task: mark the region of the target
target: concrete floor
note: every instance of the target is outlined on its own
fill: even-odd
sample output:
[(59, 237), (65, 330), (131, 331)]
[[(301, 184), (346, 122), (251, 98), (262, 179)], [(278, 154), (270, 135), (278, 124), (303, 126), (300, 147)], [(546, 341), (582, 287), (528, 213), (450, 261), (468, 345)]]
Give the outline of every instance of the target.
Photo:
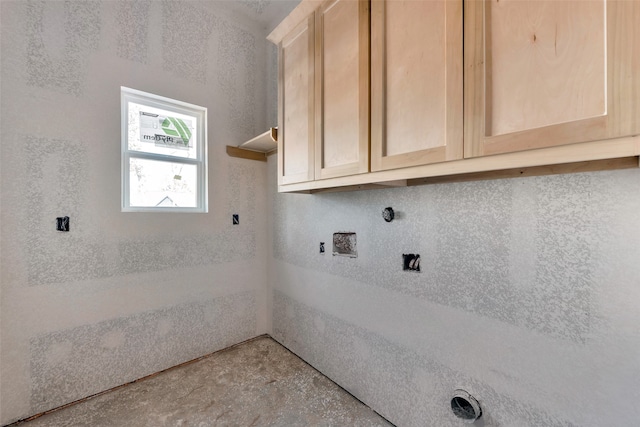
[(392, 426), (387, 421), (269, 337), (260, 337), (216, 353), (199, 361), (181, 366), (57, 411), (46, 414), (31, 421), (13, 424), (21, 427), (81, 426), (276, 426)]

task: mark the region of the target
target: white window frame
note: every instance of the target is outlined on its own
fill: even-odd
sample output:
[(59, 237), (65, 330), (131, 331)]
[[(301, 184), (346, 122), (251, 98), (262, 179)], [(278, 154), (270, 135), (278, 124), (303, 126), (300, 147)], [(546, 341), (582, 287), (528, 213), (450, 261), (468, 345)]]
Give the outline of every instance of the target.
[[(121, 208), (122, 212), (185, 212), (204, 213), (208, 212), (208, 193), (207, 184), (208, 180), (207, 161), (207, 108), (121, 86), (121, 126), (122, 136), (121, 140), (122, 166), (122, 197)], [(128, 105), (130, 101), (135, 103), (195, 117), (197, 122), (195, 131), (197, 136), (196, 153), (196, 158), (188, 158), (129, 150), (128, 135)], [(137, 158), (157, 161), (195, 165), (197, 170), (197, 188), (196, 193), (197, 207), (175, 207), (165, 206), (143, 207), (130, 205), (130, 158)]]

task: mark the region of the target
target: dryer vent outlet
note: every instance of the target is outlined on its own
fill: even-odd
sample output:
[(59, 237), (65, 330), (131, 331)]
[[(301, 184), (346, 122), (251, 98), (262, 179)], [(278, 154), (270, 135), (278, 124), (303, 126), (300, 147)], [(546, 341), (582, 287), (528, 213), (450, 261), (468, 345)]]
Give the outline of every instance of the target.
[(451, 400), (451, 408), (455, 416), (463, 420), (467, 423), (473, 423), (482, 416), (482, 410), (477, 400), (466, 391), (458, 389), (454, 391), (453, 397)]

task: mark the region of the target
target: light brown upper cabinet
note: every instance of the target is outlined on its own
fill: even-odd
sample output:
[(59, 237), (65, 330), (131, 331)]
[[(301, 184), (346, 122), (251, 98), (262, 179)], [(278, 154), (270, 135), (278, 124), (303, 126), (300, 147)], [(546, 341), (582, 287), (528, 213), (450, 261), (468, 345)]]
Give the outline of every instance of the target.
[(315, 104), (316, 124), (315, 143), (315, 180), (365, 173), (369, 171), (369, 0), (330, 0), (323, 3), (315, 13), (315, 26), (316, 38), (315, 51), (316, 81)]
[(279, 45), (279, 101), (278, 116), (279, 128), (278, 149), (278, 184), (282, 185), (309, 181), (314, 179), (315, 100), (315, 34), (314, 30), (315, 22), (314, 15), (312, 14), (288, 32)]
[(423, 184), (436, 182), (636, 167), (640, 156), (640, 0), (303, 0), (267, 38), (280, 46), (279, 125), (284, 136), (279, 139), (279, 192), (305, 192)]
[(421, 165), (463, 158), (463, 66), (462, 1), (448, 0), (419, 1), (411, 0), (372, 0), (371, 5), (371, 170), (376, 171)]
[(465, 157), (493, 155), (639, 134), (640, 128), (640, 2), (612, 0), (566, 1), (532, 0), (500, 0), (484, 1), (468, 0), (465, 4)]

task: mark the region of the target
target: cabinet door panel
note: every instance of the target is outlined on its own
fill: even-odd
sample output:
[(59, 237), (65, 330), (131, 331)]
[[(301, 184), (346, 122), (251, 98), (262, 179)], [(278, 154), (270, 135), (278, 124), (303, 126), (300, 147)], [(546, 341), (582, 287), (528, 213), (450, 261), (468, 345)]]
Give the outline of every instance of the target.
[(279, 184), (285, 184), (309, 181), (314, 179), (314, 138), (315, 134), (314, 97), (315, 85), (314, 74), (315, 70), (314, 57), (315, 40), (314, 35), (314, 19), (313, 14), (283, 39), (280, 50), (279, 88), (280, 92), (279, 121), (281, 128), (278, 154), (279, 158)]
[(315, 178), (320, 179), (368, 172), (369, 168), (368, 148), (369, 144), (369, 122), (368, 118), (369, 82), (368, 44), (369, 18), (368, 1), (332, 0), (322, 5), (316, 16), (316, 143), (316, 163)]
[(640, 10), (639, 2), (612, 0), (569, 1), (531, 0), (503, 0), (497, 1), (466, 1), (465, 80), (465, 157), (470, 157), (518, 151), (631, 135), (639, 131), (638, 90), (638, 69)]
[(462, 3), (454, 0), (415, 1), (411, 0), (372, 0), (372, 56), (371, 61), (372, 89), (372, 132), (371, 169), (375, 171), (427, 164), (462, 158), (463, 128), (462, 117), (463, 85), (462, 74)]

